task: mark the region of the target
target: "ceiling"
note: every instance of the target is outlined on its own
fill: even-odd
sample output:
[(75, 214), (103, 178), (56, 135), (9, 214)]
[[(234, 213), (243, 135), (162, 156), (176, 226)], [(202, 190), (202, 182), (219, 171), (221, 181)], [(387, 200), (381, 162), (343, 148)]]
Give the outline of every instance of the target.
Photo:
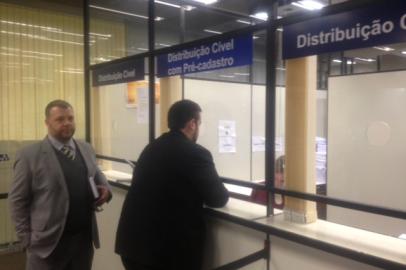
[[(185, 11), (185, 41), (189, 41), (243, 28), (250, 24), (256, 24), (264, 21), (249, 16), (264, 10), (269, 0), (219, 0), (205, 9), (203, 4), (198, 4), (193, 0), (155, 0), (156, 16), (162, 19), (156, 22), (157, 39), (160, 39), (161, 43), (171, 45), (179, 43), (180, 21), (181, 12), (178, 6), (193, 5), (193, 9)], [(141, 28), (147, 29), (148, 0), (89, 0), (92, 7), (90, 11), (92, 16), (110, 20), (124, 22), (130, 28), (134, 28), (132, 35)], [(373, 65), (379, 56), (391, 59), (398, 58), (402, 61), (406, 60), (406, 44), (394, 44), (389, 47), (394, 50), (385, 51), (374, 48), (359, 49), (344, 52), (344, 57), (358, 59), (358, 64)], [(72, 13), (82, 15), (83, 0), (0, 0), (1, 1), (40, 8)], [(278, 14), (285, 16), (300, 12), (307, 12), (301, 8), (293, 5), (291, 0), (279, 0), (283, 4), (279, 6)], [(263, 46), (265, 42), (265, 31), (254, 33), (255, 38), (254, 43)], [(317, 0), (325, 5), (339, 3), (347, 0)], [(333, 56), (332, 60), (339, 58), (339, 54)], [(102, 10), (95, 7), (112, 10), (113, 11)], [(126, 15), (119, 12), (125, 12), (131, 15)], [(138, 17), (130, 14), (140, 15)], [(334, 64), (340, 63), (337, 60)]]

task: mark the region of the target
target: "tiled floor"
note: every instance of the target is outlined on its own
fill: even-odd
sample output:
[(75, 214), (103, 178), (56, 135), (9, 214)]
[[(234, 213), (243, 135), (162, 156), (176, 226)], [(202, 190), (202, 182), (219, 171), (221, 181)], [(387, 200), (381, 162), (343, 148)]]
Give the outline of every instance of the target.
[(25, 268), (25, 253), (21, 252), (16, 253), (0, 254), (0, 269), (9, 270), (24, 270)]

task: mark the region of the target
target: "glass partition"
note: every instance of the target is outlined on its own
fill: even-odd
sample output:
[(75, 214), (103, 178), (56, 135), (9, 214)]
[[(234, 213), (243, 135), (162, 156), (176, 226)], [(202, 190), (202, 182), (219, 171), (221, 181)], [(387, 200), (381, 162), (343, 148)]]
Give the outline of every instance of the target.
[[(404, 119), (406, 105), (405, 70), (400, 71), (345, 75), (329, 78), (328, 99), (328, 124), (327, 195), (368, 204), (406, 211), (406, 201), (403, 192), (406, 186), (402, 176), (406, 173), (404, 165), (406, 161), (405, 148), (406, 143), (405, 139), (406, 127)], [(405, 232), (398, 229), (405, 228), (406, 220), (393, 220), (387, 217), (370, 215), (327, 206), (327, 219), (335, 222), (388, 234), (396, 237)], [(365, 48), (352, 56), (361, 58), (363, 53), (378, 52), (375, 48)], [(401, 55), (401, 50), (391, 52), (396, 60), (396, 55)], [(405, 45), (399, 44), (391, 47), (401, 48)], [(394, 66), (398, 65), (398, 61), (394, 61)]]
[(299, 0), (297, 1), (280, 1), (281, 4), (279, 5), (278, 10), (278, 17), (286, 17), (293, 16), (299, 14), (316, 12), (321, 9), (328, 6), (339, 4), (344, 2), (348, 2), (350, 0), (308, 0), (302, 1), (304, 0)]
[[(198, 142), (210, 150), (213, 155), (218, 172), (221, 176), (240, 180), (261, 182), (265, 180), (264, 172), (265, 164), (265, 84), (253, 84), (254, 77), (258, 81), (265, 77), (265, 69), (258, 68), (254, 75), (253, 66), (243, 66), (230, 68), (186, 75), (184, 81), (185, 98), (192, 99), (202, 106), (202, 130)], [(254, 54), (261, 58), (265, 53), (264, 41), (267, 37), (263, 32), (253, 33)]]
[[(249, 17), (242, 14), (235, 13), (222, 12), (215, 9), (210, 9), (202, 7), (197, 6), (191, 10), (185, 13), (185, 41), (190, 41), (224, 33), (234, 30), (242, 29), (254, 23), (254, 19)], [(197, 19), (195, 18), (205, 18), (203, 19)]]
[[(403, 88), (402, 73), (406, 66), (404, 44), (389, 44), (384, 46), (320, 54), (306, 58), (313, 61), (308, 76), (315, 80), (312, 87), (311, 106), (314, 132), (305, 144), (314, 147), (308, 155), (312, 155), (310, 169), (312, 175), (305, 184), (311, 186), (306, 192), (358, 202), (404, 210), (401, 194), (389, 199), (376, 201), (382, 191), (393, 194), (402, 188), (403, 183), (398, 181), (403, 172), (401, 166), (403, 149), (402, 139)], [(254, 56), (253, 65), (188, 74), (171, 81), (165, 79), (166, 88), (183, 92), (178, 97), (193, 99), (203, 108), (201, 133), (198, 142), (211, 151), (219, 174), (223, 177), (261, 183), (265, 180), (265, 146), (266, 54), (267, 50), (266, 33), (263, 29), (253, 34)], [(262, 22), (259, 18), (249, 17), (256, 11), (250, 8), (251, 3), (245, 3), (238, 7), (231, 8), (231, 1), (222, 1), (206, 6), (187, 1), (174, 1), (155, 1), (156, 15), (156, 48), (166, 47), (189, 41), (217, 35)], [(99, 154), (125, 159), (136, 160), (143, 147), (148, 143), (148, 125), (144, 124), (140, 105), (128, 106), (129, 88), (148, 88), (148, 79), (144, 82), (134, 82), (101, 87), (92, 90), (95, 106), (94, 125), (95, 130), (94, 143)], [(276, 30), (276, 47), (275, 72), (276, 81), (275, 119), (266, 119), (275, 125), (275, 187), (293, 189), (286, 181), (291, 181), (284, 176), (287, 141), (287, 108), (289, 89), (303, 70), (289, 76), (289, 65), (282, 58), (282, 45), (283, 26)], [(359, 226), (356, 221), (359, 214), (351, 214), (352, 210), (330, 207), (317, 202), (318, 217), (346, 225)], [(299, 1), (288, 1), (278, 9), (282, 17), (309, 12)], [(160, 125), (165, 116), (160, 111), (160, 83), (165, 80), (156, 78), (156, 138), (167, 128)], [(146, 25), (144, 20), (143, 31), (134, 27), (134, 31), (146, 40)], [(334, 5), (347, 1), (318, 1), (323, 6)], [(129, 167), (125, 165), (110, 165), (119, 171), (128, 172)], [(126, 35), (120, 34), (124, 44), (129, 44)], [(382, 217), (376, 224), (384, 224), (389, 219)], [(128, 33), (125, 26), (116, 33)], [(209, 19), (196, 21), (196, 16)], [(119, 20), (115, 22), (118, 30), (121, 26)], [(147, 10), (145, 6), (137, 11), (143, 12)], [(385, 232), (377, 226), (374, 231)], [(136, 91), (141, 96), (145, 89)], [(220, 12), (223, 7), (229, 12)], [(109, 12), (98, 8), (98, 12)], [(132, 43), (142, 40), (136, 38)], [(382, 170), (382, 166), (390, 170)], [(395, 153), (393, 158), (389, 153)]]
[(171, 1), (155, 1), (155, 9), (158, 20), (156, 20), (155, 27), (155, 48), (162, 48), (172, 46), (181, 43), (182, 28), (181, 24), (182, 20), (182, 12), (185, 13), (190, 11), (191, 7), (183, 4), (183, 1), (173, 0)]
[(144, 52), (148, 50), (148, 2), (143, 0), (137, 0), (129, 2), (125, 1), (109, 1), (91, 0), (89, 5), (90, 13), (90, 63), (95, 64), (109, 61), (127, 56)]
[[(405, 187), (402, 177), (405, 173), (403, 163), (405, 162), (404, 135), (406, 128), (402, 120), (406, 103), (404, 73), (406, 68), (404, 58), (405, 43), (384, 45), (317, 55), (316, 66), (312, 65), (310, 76), (318, 79), (315, 97), (307, 97), (315, 100), (315, 151), (314, 178), (307, 180), (306, 185), (315, 183), (317, 188), (308, 192), (360, 203), (405, 211), (406, 202), (402, 193)], [(318, 217), (329, 221), (396, 237), (404, 233), (405, 220), (397, 219), (317, 203)], [(299, 82), (293, 74), (285, 78), (287, 86)], [(287, 177), (284, 182), (296, 182), (299, 180)], [(315, 56), (309, 56), (296, 61), (306, 61)], [(295, 190), (294, 185), (289, 184), (289, 189)], [(294, 66), (285, 64), (285, 69)], [(288, 86), (287, 91), (291, 91)]]
[(185, 79), (185, 98), (193, 100), (198, 103), (202, 108), (202, 124), (201, 131), (198, 142), (210, 150), (213, 156), (218, 172), (221, 176), (244, 180), (250, 180), (251, 137), (251, 86), (247, 84), (225, 82), (189, 79)]
[[(97, 154), (105, 156), (134, 161), (136, 161), (143, 148), (149, 143), (149, 83), (147, 75), (144, 80), (93, 87), (92, 92), (92, 143)], [(127, 173), (131, 173), (132, 169), (128, 164), (115, 162), (116, 163), (106, 162), (107, 165), (102, 168), (106, 170), (114, 170)]]

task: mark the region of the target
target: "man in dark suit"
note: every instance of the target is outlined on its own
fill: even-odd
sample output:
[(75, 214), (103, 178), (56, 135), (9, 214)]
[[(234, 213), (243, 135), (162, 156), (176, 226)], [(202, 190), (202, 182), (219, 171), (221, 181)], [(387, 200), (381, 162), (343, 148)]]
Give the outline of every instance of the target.
[(97, 166), (93, 150), (90, 145), (72, 138), (75, 131), (75, 124), (73, 108), (69, 103), (61, 100), (56, 100), (49, 103), (45, 111), (48, 134), (42, 141), (21, 149), (17, 154), (14, 166), (14, 180), (9, 195), (10, 207), (12, 218), (16, 226), (17, 235), (27, 252), (27, 270), (91, 270), (93, 251), (92, 241), (97, 248), (99, 244), (95, 213), (94, 209), (111, 199), (111, 193), (105, 178)]
[(205, 231), (205, 226), (203, 218), (203, 205), (214, 207), (222, 207), (227, 203), (229, 196), (227, 191), (218, 177), (210, 151), (195, 143), (198, 137), (201, 120), (200, 115), (201, 110), (199, 105), (189, 100), (182, 100), (173, 104), (168, 113), (168, 125), (170, 130), (148, 145), (141, 154), (134, 170), (132, 183), (124, 203), (118, 228), (116, 243), (116, 252), (121, 255), (124, 266), (128, 270), (197, 270), (201, 269)]

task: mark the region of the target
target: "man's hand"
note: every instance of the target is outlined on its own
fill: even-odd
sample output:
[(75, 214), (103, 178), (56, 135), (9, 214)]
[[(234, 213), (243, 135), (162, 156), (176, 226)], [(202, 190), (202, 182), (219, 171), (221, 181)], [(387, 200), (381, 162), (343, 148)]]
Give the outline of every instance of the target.
[(110, 196), (110, 192), (107, 187), (100, 185), (99, 186), (98, 184), (97, 189), (99, 193), (99, 198), (96, 200), (95, 205), (96, 207), (100, 206), (106, 202), (109, 198)]

